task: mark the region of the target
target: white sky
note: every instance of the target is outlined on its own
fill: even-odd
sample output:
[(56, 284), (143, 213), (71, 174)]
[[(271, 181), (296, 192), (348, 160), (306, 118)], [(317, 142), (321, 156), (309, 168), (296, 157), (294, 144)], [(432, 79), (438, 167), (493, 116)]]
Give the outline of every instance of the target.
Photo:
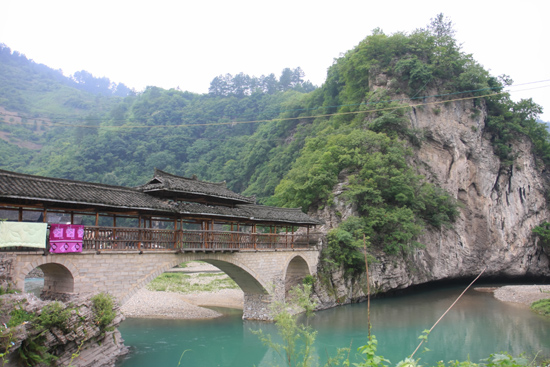
[(545, 108), (544, 121), (550, 121), (550, 26), (546, 22), (550, 14), (550, 0), (497, 1), (491, 0), (436, 1), (420, 0), (413, 1), (323, 0), (234, 1), (182, 0), (0, 0), (0, 42), (34, 60), (70, 75), (83, 69), (98, 77), (107, 77), (116, 83), (121, 82), (139, 91), (150, 85), (166, 88), (176, 87), (198, 93), (206, 93), (212, 79), (221, 74), (242, 72), (257, 76), (273, 73), (278, 76), (285, 67), (301, 67), (310, 81), (319, 86), (325, 81), (327, 69), (338, 55), (351, 49), (379, 26), (387, 35), (397, 31), (409, 32), (425, 26), (441, 11), (454, 22), (458, 43), (493, 75), (508, 74), (517, 84), (547, 81), (512, 88), (512, 97), (517, 100), (530, 97)]

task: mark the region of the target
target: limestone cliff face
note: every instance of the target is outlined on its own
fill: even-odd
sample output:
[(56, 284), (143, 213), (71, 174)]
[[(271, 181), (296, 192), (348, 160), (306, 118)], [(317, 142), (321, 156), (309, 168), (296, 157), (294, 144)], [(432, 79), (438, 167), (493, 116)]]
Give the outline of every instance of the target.
[[(523, 137), (512, 147), (517, 157), (512, 167), (501, 168), (501, 162), (494, 153), (489, 134), (484, 131), (485, 110), (483, 106), (475, 108), (472, 100), (439, 104), (429, 104), (435, 101), (425, 101), (425, 105), (413, 108), (409, 114), (411, 128), (418, 129), (424, 133), (426, 140), (417, 148), (411, 161), (426, 178), (450, 192), (461, 203), (460, 217), (452, 227), (439, 230), (427, 229), (419, 239), (426, 247), (406, 256), (387, 256), (381, 253), (376, 256), (379, 262), (370, 266), (371, 287), (376, 291), (388, 291), (437, 280), (474, 277), (486, 267), (485, 276), (550, 276), (550, 261), (530, 231), (542, 222), (550, 219), (550, 211), (544, 194), (550, 180), (533, 156), (531, 142)], [(364, 281), (357, 283), (346, 280), (339, 274), (333, 274), (332, 279), (333, 288), (329, 296), (325, 289), (318, 292), (321, 302), (327, 307), (333, 305), (336, 299), (340, 302), (356, 301), (364, 297)], [(339, 183), (334, 189), (334, 205), (312, 214), (324, 220), (326, 224), (319, 229), (326, 232), (351, 215), (355, 214), (355, 208), (346, 204), (341, 195), (346, 185), (346, 177), (342, 176)]]

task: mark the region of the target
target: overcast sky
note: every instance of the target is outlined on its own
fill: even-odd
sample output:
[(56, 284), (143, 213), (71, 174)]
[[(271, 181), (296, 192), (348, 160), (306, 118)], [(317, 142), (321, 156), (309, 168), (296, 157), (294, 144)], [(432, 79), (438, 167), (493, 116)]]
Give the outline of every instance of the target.
[(221, 74), (242, 72), (256, 76), (274, 73), (279, 76), (283, 68), (301, 67), (310, 81), (319, 86), (325, 81), (327, 69), (339, 55), (351, 49), (379, 26), (387, 35), (399, 31), (409, 32), (425, 26), (439, 13), (444, 13), (455, 25), (456, 37), (465, 52), (473, 54), (474, 58), (494, 75), (509, 74), (517, 85), (511, 89), (513, 99), (532, 98), (545, 108), (544, 121), (550, 121), (550, 28), (547, 23), (550, 12), (550, 0), (496, 1), (491, 0), (435, 1), (370, 1), (366, 0), (310, 1), (292, 0), (260, 1), (121, 0), (0, 0), (0, 42), (34, 60), (70, 75), (83, 69), (98, 77), (106, 77), (140, 91), (149, 85), (206, 93), (212, 79)]

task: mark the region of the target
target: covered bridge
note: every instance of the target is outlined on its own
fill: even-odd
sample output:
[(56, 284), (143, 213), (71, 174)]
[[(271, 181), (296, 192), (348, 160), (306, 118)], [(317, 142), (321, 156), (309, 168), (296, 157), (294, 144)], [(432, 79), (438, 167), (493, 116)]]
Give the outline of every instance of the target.
[(254, 197), (246, 197), (229, 190), (224, 183), (212, 183), (170, 174), (157, 169), (151, 179), (144, 185), (133, 188), (30, 175), (0, 170), (0, 220), (31, 222), (74, 224), (85, 225), (82, 246), (83, 251), (100, 251), (118, 250), (141, 251), (175, 250), (186, 251), (233, 251), (287, 248), (305, 248), (316, 242), (316, 236), (310, 231), (320, 222), (304, 214), (301, 210), (257, 205)]

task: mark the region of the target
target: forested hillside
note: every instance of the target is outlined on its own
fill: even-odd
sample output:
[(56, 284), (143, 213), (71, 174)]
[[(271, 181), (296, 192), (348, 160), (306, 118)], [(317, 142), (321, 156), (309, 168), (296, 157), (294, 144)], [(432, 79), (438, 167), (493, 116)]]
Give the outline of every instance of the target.
[[(513, 101), (502, 89), (513, 81), (507, 76), (492, 76), (469, 55), (462, 52), (449, 21), (439, 14), (428, 26), (410, 33), (385, 34), (379, 28), (329, 66), (326, 83), (317, 89), (305, 80), (300, 68), (283, 70), (279, 78), (274, 75), (254, 77), (243, 74), (214, 77), (206, 95), (151, 87), (140, 93), (128, 92), (124, 98), (115, 95), (125, 87), (111, 87), (112, 95), (107, 96), (104, 88), (76, 88), (100, 83), (88, 73), (82, 72), (68, 81), (58, 72), (36, 64), (4, 47), (2, 54), (0, 104), (6, 111), (1, 113), (0, 168), (50, 176), (121, 185), (139, 185), (149, 178), (155, 167), (179, 175), (197, 175), (201, 180), (226, 181), (231, 189), (249, 195), (256, 195), (260, 203), (316, 209), (332, 204), (332, 190), (342, 176), (347, 178), (345, 199), (357, 209), (358, 215), (343, 222), (338, 230), (329, 234), (330, 260), (337, 264), (345, 263), (352, 274), (360, 268), (362, 259), (356, 249), (365, 234), (372, 245), (394, 255), (418, 246), (417, 237), (427, 227), (436, 228), (451, 225), (458, 216), (456, 197), (446, 192), (435, 182), (428, 182), (413, 163), (412, 156), (430, 136), (428, 131), (414, 128), (410, 123), (411, 105), (419, 109), (430, 109), (435, 115), (455, 100), (474, 100), (473, 117), (485, 115), (483, 133), (492, 141), (494, 152), (500, 158), (502, 171), (513, 167), (516, 156), (510, 145), (516, 140), (527, 135), (533, 142), (540, 165), (550, 163), (549, 132), (536, 119), (542, 109), (531, 100)], [(35, 145), (24, 144), (25, 139)]]
[[(0, 55), (1, 70), (0, 75), (0, 152), (3, 158), (0, 167), (8, 170), (81, 180), (124, 185), (139, 185), (149, 178), (155, 167), (177, 174), (190, 176), (194, 174), (205, 180), (220, 181), (227, 180), (229, 187), (240, 192), (247, 188), (255, 173), (257, 154), (263, 157), (263, 153), (255, 151), (258, 146), (266, 149), (280, 143), (280, 137), (270, 135), (267, 140), (259, 140), (252, 136), (260, 126), (274, 119), (315, 87), (305, 79), (302, 69), (284, 69), (279, 78), (273, 74), (257, 77), (240, 74), (234, 76), (227, 74), (213, 78), (208, 94), (200, 95), (182, 91), (148, 87), (143, 93), (135, 93), (122, 84), (115, 85), (106, 78), (97, 78), (83, 70), (68, 78), (60, 72), (36, 63), (2, 45)], [(278, 181), (274, 178), (269, 191), (272, 192)]]

